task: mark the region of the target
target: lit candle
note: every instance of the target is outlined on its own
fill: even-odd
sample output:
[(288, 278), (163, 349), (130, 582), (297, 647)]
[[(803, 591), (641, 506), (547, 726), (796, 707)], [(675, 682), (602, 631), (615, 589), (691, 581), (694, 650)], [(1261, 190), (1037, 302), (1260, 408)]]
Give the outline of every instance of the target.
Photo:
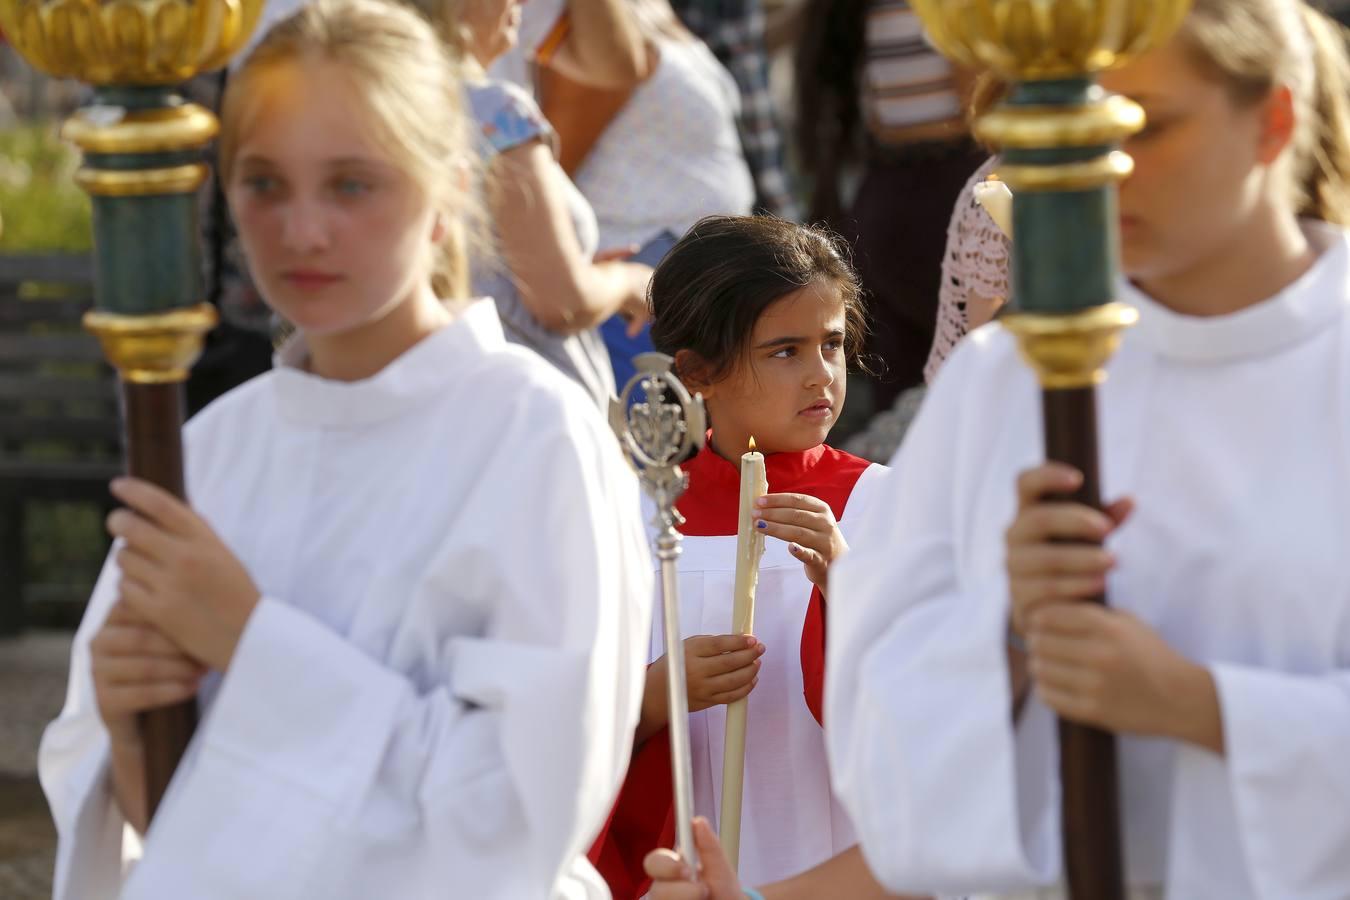
[[(768, 492), (764, 456), (756, 451), (752, 436), (749, 451), (741, 457), (739, 522), (731, 634), (751, 634), (753, 630), (754, 604), (760, 562), (764, 548), (764, 536), (755, 526), (760, 516), (754, 502)], [(748, 702), (747, 697), (727, 705), (719, 837), (734, 871), (738, 867)]]
[(976, 200), (985, 210), (1007, 237), (1013, 237), (1013, 194), (1006, 184), (991, 175), (988, 180), (974, 185), (974, 195)]

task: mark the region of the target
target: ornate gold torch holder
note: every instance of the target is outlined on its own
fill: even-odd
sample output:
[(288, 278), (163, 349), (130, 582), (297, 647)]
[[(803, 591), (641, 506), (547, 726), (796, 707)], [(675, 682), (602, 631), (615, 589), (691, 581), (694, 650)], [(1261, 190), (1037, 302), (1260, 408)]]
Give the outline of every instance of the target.
[[(96, 306), (84, 319), (120, 375), (127, 471), (184, 497), (182, 462), (183, 383), (216, 319), (214, 308), (204, 301), (196, 190), (210, 174), (203, 154), (219, 127), (210, 111), (184, 101), (174, 86), (223, 64), (247, 41), (261, 13), (264, 0), (0, 0), (0, 26), (13, 46), (36, 68), (55, 77), (79, 79), (94, 86), (94, 100), (67, 121), (62, 134), (83, 149), (84, 161), (75, 179), (92, 197), (95, 238)], [(155, 811), (196, 724), (194, 700), (142, 716), (149, 811)]]
[[(1086, 475), (1081, 489), (1069, 499), (1101, 508), (1095, 392), (1124, 329), (1137, 319), (1134, 309), (1112, 302), (1119, 267), (1116, 186), (1132, 172), (1133, 162), (1118, 146), (1144, 126), (1143, 110), (1127, 99), (1107, 94), (1093, 82), (1095, 74), (1166, 42), (1182, 22), (1191, 0), (911, 0), (936, 45), (958, 64), (994, 72), (1013, 85), (1008, 100), (976, 123), (976, 135), (1003, 150), (999, 173), (1014, 192), (1013, 313), (1003, 319), (1042, 384), (1046, 457), (1075, 466)], [(1060, 720), (1063, 852), (1071, 900), (1124, 900), (1115, 741), (1107, 732)]]

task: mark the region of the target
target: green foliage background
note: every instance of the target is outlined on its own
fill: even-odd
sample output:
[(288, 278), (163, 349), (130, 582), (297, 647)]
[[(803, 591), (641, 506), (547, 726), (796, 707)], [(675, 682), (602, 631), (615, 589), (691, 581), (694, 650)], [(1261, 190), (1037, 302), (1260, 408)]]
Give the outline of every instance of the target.
[[(77, 253), (92, 249), (92, 227), (89, 197), (74, 184), (73, 175), (79, 164), (79, 151), (59, 137), (59, 122), (30, 122), (0, 130), (0, 137), (0, 254)], [(79, 612), (62, 602), (51, 607), (50, 601), (78, 600), (92, 585), (106, 545), (99, 509), (85, 503), (28, 503), (25, 534), (26, 581), (30, 586), (30, 611), (34, 624), (73, 624)], [(29, 444), (21, 453), (50, 458), (68, 455), (68, 448)]]
[(3, 220), (3, 231), (0, 235), (0, 253), (73, 252), (87, 251), (93, 246), (89, 198), (75, 184), (72, 177), (79, 161), (77, 150), (59, 138), (57, 122), (24, 124), (0, 131), (0, 216)]

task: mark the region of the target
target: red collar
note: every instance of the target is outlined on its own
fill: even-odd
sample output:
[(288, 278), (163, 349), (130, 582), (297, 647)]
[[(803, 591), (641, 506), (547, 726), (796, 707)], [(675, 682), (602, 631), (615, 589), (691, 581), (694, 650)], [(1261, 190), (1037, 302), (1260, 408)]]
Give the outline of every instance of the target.
[[(690, 481), (689, 488), (676, 505), (686, 520), (680, 531), (687, 536), (720, 536), (736, 534), (739, 517), (740, 466), (717, 455), (709, 441), (697, 456), (684, 465)], [(767, 454), (765, 460), (767, 479), (770, 493), (803, 493), (824, 500), (831, 506), (836, 518), (840, 517), (854, 484), (871, 463), (823, 444), (805, 451)]]

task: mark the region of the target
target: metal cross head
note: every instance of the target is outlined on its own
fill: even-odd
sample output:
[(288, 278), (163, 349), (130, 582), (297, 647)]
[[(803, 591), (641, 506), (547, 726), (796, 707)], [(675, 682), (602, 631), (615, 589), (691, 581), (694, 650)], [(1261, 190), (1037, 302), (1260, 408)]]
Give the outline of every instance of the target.
[(691, 395), (673, 371), (673, 358), (659, 353), (645, 353), (633, 359), (637, 372), (624, 387), (619, 397), (611, 402), (610, 423), (645, 488), (656, 503), (663, 517), (677, 523), (674, 503), (685, 487), (685, 477), (678, 465), (704, 446), (706, 431), (706, 413), (701, 395)]

